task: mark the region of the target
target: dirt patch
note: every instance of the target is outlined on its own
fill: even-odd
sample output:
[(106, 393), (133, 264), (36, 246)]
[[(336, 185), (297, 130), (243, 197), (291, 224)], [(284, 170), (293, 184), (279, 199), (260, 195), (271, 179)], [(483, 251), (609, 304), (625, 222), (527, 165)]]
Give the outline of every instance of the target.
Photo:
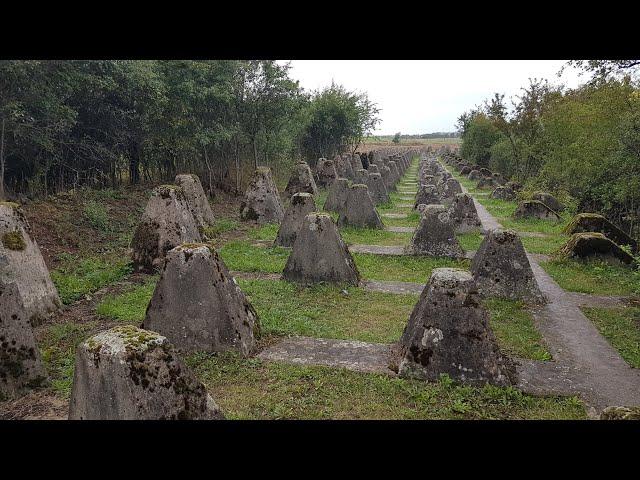
[(0, 403), (0, 420), (66, 420), (68, 415), (68, 401), (55, 396), (46, 391), (37, 391), (28, 394), (12, 401)]

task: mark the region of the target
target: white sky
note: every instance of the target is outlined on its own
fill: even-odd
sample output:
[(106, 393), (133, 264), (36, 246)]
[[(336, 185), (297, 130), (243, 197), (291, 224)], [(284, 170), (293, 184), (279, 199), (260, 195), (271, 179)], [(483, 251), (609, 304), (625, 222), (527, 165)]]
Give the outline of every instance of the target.
[(300, 81), (300, 86), (308, 90), (313, 90), (331, 85), (332, 80), (350, 90), (365, 91), (381, 110), (379, 116), (381, 120), (374, 134), (393, 134), (398, 131), (405, 134), (429, 133), (443, 131), (455, 131), (455, 124), (459, 115), (479, 104), (497, 92), (505, 94), (507, 99), (520, 92), (520, 88), (528, 85), (528, 78), (545, 78), (554, 84), (562, 83), (572, 88), (587, 80), (579, 76), (576, 70), (568, 68), (560, 78), (557, 73), (566, 61), (560, 60), (473, 60), (469, 61), (451, 60), (428, 61), (424, 60), (292, 60), (290, 73), (291, 77)]

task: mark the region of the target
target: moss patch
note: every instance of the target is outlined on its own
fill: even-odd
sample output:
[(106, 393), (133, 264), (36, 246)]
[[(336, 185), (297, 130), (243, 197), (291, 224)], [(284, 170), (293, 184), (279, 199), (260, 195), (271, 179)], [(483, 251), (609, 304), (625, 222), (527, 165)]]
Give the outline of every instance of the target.
[(20, 231), (16, 230), (15, 231), (7, 232), (2, 236), (2, 243), (4, 247), (10, 250), (17, 251), (23, 251), (26, 247), (26, 243)]

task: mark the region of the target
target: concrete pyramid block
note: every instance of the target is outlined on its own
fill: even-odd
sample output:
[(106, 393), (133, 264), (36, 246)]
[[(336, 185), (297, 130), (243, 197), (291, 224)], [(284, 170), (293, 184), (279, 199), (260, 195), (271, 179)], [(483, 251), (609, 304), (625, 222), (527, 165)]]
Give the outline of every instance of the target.
[(414, 203), (414, 209), (417, 209), (418, 205), (424, 204), (425, 205), (440, 204), (440, 195), (438, 194), (436, 186), (432, 184), (421, 184), (416, 196)]
[(0, 202), (0, 283), (15, 283), (22, 301), (25, 313), (33, 325), (38, 325), (49, 316), (58, 311), (61, 305), (57, 290), (52, 281), (38, 245), (31, 237), (31, 229), (24, 214), (17, 203)]
[(285, 194), (287, 198), (291, 198), (295, 193), (308, 193), (313, 195), (317, 194), (318, 190), (309, 165), (305, 162), (298, 162), (294, 167), (285, 190)]
[(580, 259), (593, 258), (597, 258), (614, 264), (633, 265), (636, 263), (633, 256), (603, 234), (598, 232), (574, 233), (562, 248), (558, 251), (561, 257)]
[(278, 246), (287, 247), (293, 247), (298, 232), (302, 226), (304, 219), (308, 214), (316, 211), (316, 207), (313, 196), (309, 193), (296, 193), (291, 198), (290, 204), (285, 213), (284, 219), (281, 224), (274, 244)]
[(329, 188), (327, 197), (322, 210), (328, 211), (339, 212), (343, 210), (345, 206), (349, 190), (349, 180), (345, 178), (337, 178)]
[(283, 278), (288, 281), (306, 285), (322, 282), (337, 283), (345, 283), (355, 285), (359, 284), (359, 274), (353, 258), (342, 239), (337, 228), (330, 215), (323, 213), (311, 213), (305, 217), (304, 224), (297, 237), (283, 272)]
[(464, 233), (474, 231), (481, 230), (482, 225), (479, 217), (472, 197), (465, 193), (458, 193), (454, 198), (453, 202), (450, 208), (450, 217), (454, 225), (454, 229), (455, 233)]
[(167, 339), (159, 334), (127, 325), (113, 328), (92, 337), (77, 347), (74, 377), (69, 412), (69, 420), (176, 420), (223, 419), (222, 413), (203, 385), (183, 362)]
[(0, 398), (15, 398), (25, 393), (30, 389), (41, 385), (47, 381), (47, 377), (35, 339), (29, 317), (25, 308), (16, 283), (6, 283), (0, 282)]
[(548, 193), (544, 192), (535, 192), (532, 197), (532, 199), (542, 202), (555, 212), (561, 212), (564, 210), (564, 206), (552, 195)]
[(369, 194), (367, 186), (362, 184), (354, 184), (349, 189), (346, 202), (345, 207), (340, 213), (338, 221), (338, 226), (351, 226), (361, 228), (380, 229), (384, 229), (384, 225), (379, 215)]
[(368, 175), (366, 183), (369, 189), (369, 193), (375, 205), (378, 205), (389, 202), (389, 195), (381, 175), (380, 173), (374, 173), (373, 171)]
[(529, 201), (524, 201), (519, 203), (513, 215), (513, 217), (517, 219), (522, 218), (534, 218), (543, 219), (560, 220), (560, 216), (545, 204), (536, 200), (531, 200)]
[(412, 237), (410, 244), (405, 249), (406, 253), (410, 255), (418, 255), (439, 256), (455, 258), (460, 258), (464, 257), (464, 253), (455, 235), (453, 223), (450, 218), (449, 214), (443, 205), (427, 205), (422, 212), (420, 222)]
[(592, 232), (598, 232), (603, 234), (619, 245), (629, 245), (633, 253), (638, 251), (638, 242), (603, 216), (599, 214), (591, 213), (578, 213), (564, 229), (564, 233), (571, 235), (575, 233)]
[(316, 181), (318, 187), (327, 188), (339, 177), (337, 172), (336, 167), (333, 161), (322, 158), (320, 158), (317, 163), (316, 170)]
[(436, 268), (433, 272), (410, 317), (395, 352), (394, 358), (400, 376), (436, 382), (443, 373), (455, 380), (474, 385), (491, 384), (505, 386), (515, 383), (515, 371), (511, 362), (501, 354), (494, 335), (489, 324), (489, 314), (481, 305), (474, 280), (470, 273), (463, 270), (447, 268)]
[(167, 338), (176, 347), (185, 351), (205, 351), (209, 352), (235, 350), (247, 357), (252, 351), (261, 330), (257, 314), (229, 272), (226, 266), (212, 247), (205, 244), (184, 244), (173, 249), (167, 255), (166, 262), (146, 312), (143, 328), (159, 333)]
[(486, 296), (493, 296), (535, 303), (543, 302), (544, 298), (538, 286), (522, 243), (516, 232), (512, 230), (492, 230), (487, 233), (472, 261), (471, 271), (476, 281), (479, 291)]
[(162, 185), (154, 189), (143, 213), (141, 221), (135, 230), (131, 245), (133, 251), (132, 256), (134, 268), (139, 271), (151, 272), (160, 267), (168, 251), (183, 243), (196, 242), (202, 241), (198, 225), (189, 208), (182, 187), (170, 185)]
[(246, 191), (244, 199), (241, 205), (240, 216), (242, 220), (253, 220), (260, 224), (273, 223), (280, 223), (284, 216), (284, 210), (282, 205), (277, 187), (273, 179), (270, 168), (266, 167), (258, 167)]
[(494, 189), (490, 196), (491, 198), (504, 200), (511, 201), (516, 199), (516, 192), (509, 187), (505, 186), (499, 186)]
[(187, 204), (202, 233), (203, 229), (208, 226), (212, 226), (215, 222), (215, 218), (208, 200), (198, 176), (194, 174), (180, 174), (175, 177), (175, 184), (182, 188)]

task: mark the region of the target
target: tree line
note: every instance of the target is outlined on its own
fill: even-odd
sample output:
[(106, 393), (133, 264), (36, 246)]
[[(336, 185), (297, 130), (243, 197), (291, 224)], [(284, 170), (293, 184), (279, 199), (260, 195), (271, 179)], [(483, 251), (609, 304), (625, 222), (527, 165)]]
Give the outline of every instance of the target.
[(576, 210), (602, 213), (627, 230), (637, 235), (640, 223), (640, 87), (637, 76), (639, 61), (602, 61), (569, 61), (592, 78), (575, 90), (553, 85), (546, 80), (530, 79), (529, 84), (507, 105), (503, 95), (497, 93), (483, 104), (459, 116), (458, 125), (463, 141), (460, 152), (463, 158), (523, 183), (530, 189), (545, 190), (556, 194)]
[(365, 93), (355, 93), (335, 84), (318, 91), (307, 92), (289, 75), (290, 65), (269, 61), (242, 61), (76, 60), (24, 61), (0, 60), (0, 200), (24, 195), (37, 196), (77, 187), (116, 187), (125, 183), (135, 184), (146, 181), (170, 181), (179, 172), (196, 172), (211, 195), (215, 188), (238, 192), (255, 166), (265, 165), (285, 174), (296, 159), (305, 159), (313, 165), (318, 157), (332, 157), (341, 151), (356, 151), (361, 141), (378, 123), (378, 109)]

